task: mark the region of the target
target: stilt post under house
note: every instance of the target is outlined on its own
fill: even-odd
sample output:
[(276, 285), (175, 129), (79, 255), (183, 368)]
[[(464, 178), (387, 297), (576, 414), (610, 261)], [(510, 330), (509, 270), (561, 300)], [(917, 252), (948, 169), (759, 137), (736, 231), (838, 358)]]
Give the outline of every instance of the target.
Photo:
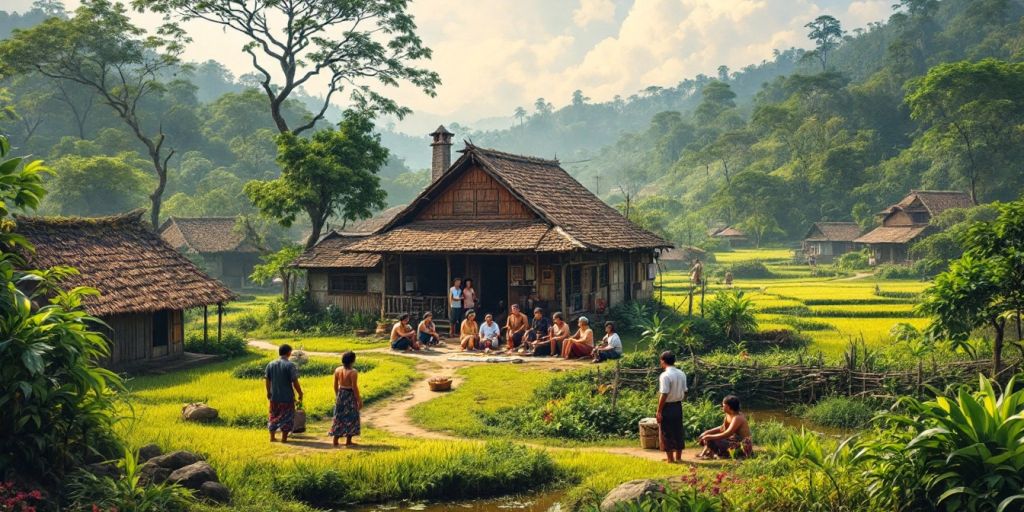
[(203, 325), (204, 343), (208, 343), (209, 339), (208, 332), (208, 305), (204, 304), (203, 309)]
[(217, 322), (217, 340), (219, 344), (222, 340), (222, 332), (223, 310), (223, 304), (218, 302), (217, 307), (217, 313), (218, 317)]

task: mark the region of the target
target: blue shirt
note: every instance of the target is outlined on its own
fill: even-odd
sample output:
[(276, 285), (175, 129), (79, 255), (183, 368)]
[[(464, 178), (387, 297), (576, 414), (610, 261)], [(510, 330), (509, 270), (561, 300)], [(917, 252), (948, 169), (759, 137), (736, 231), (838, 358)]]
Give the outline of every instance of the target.
[(283, 403), (290, 403), (295, 401), (294, 389), (292, 383), (298, 380), (298, 369), (294, 362), (280, 358), (273, 361), (267, 365), (265, 373), (265, 378), (270, 381), (271, 401)]

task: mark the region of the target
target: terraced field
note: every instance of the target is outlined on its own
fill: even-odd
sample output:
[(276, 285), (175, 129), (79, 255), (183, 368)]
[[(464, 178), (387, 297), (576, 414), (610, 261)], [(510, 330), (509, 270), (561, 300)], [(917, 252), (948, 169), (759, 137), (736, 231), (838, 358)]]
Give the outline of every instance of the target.
[[(927, 319), (919, 317), (914, 311), (918, 295), (928, 286), (927, 282), (913, 281), (880, 280), (870, 276), (855, 276), (839, 278), (813, 277), (809, 268), (791, 263), (791, 251), (787, 249), (742, 249), (715, 254), (715, 263), (707, 265), (709, 275), (714, 275), (715, 267), (759, 259), (776, 277), (765, 279), (735, 279), (732, 288), (743, 290), (755, 302), (760, 329), (789, 329), (798, 330), (813, 340), (812, 351), (820, 350), (827, 356), (839, 357), (851, 339), (863, 339), (868, 345), (877, 346), (887, 343), (889, 331), (894, 324), (905, 322), (920, 328), (927, 326)], [(666, 273), (660, 282), (664, 301), (683, 310), (688, 309), (689, 277), (684, 271)], [(706, 292), (705, 301), (725, 286), (711, 278)], [(700, 299), (698, 294), (694, 301), (694, 311), (700, 311)]]

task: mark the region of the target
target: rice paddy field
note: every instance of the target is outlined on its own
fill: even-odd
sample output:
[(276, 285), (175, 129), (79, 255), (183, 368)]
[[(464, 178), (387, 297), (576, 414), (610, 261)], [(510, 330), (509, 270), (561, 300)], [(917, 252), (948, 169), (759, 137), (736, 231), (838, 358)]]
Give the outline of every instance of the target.
[[(850, 340), (862, 340), (869, 346), (880, 346), (888, 341), (890, 328), (897, 323), (908, 323), (922, 329), (928, 322), (914, 313), (917, 297), (929, 284), (923, 281), (881, 280), (869, 275), (838, 277), (815, 277), (806, 265), (793, 264), (791, 249), (738, 249), (734, 251), (715, 253), (715, 262), (706, 265), (708, 275), (713, 275), (716, 267), (751, 261), (762, 261), (772, 274), (770, 278), (746, 279), (736, 278), (732, 288), (743, 290), (755, 303), (760, 330), (787, 329), (800, 331), (812, 340), (811, 352), (821, 351), (826, 357), (839, 357)], [(660, 282), (663, 301), (684, 310), (688, 309), (689, 275), (682, 271), (666, 273)], [(706, 291), (705, 300), (726, 286), (711, 277)], [(700, 299), (697, 295), (694, 302), (694, 312), (700, 312)]]

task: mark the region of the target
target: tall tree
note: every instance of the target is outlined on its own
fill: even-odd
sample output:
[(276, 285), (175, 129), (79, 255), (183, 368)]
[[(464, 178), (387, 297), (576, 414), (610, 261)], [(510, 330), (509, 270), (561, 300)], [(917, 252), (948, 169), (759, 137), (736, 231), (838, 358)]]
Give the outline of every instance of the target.
[(1024, 270), (1024, 199), (999, 206), (999, 216), (993, 222), (980, 222), (971, 227), (961, 241), (965, 253), (958, 259), (953, 261), (947, 271), (938, 275), (931, 287), (926, 290), (919, 309), (934, 320), (930, 328), (935, 333), (955, 339), (964, 339), (980, 328), (989, 328), (994, 335), (993, 346), (993, 375), (1001, 371), (1007, 319), (1024, 311)]
[(0, 62), (19, 71), (34, 71), (57, 82), (74, 82), (94, 91), (130, 129), (138, 141), (144, 145), (158, 182), (150, 196), (151, 206), (150, 215), (154, 227), (158, 226), (163, 194), (167, 184), (168, 162), (175, 152), (166, 145), (167, 138), (161, 125), (154, 127), (144, 121), (144, 114), (138, 107), (143, 100), (162, 91), (161, 75), (177, 67), (185, 36), (174, 27), (163, 26), (157, 35), (149, 35), (131, 23), (123, 6), (104, 0), (88, 0), (81, 5), (70, 20), (53, 17), (32, 28), (16, 32), (13, 37), (0, 45)]
[(289, 227), (300, 213), (307, 215), (311, 224), (311, 231), (305, 243), (306, 248), (314, 247), (330, 217), (339, 217), (345, 221), (368, 217), (374, 210), (386, 206), (386, 194), (380, 189), (377, 171), (387, 161), (388, 151), (380, 143), (380, 136), (373, 133), (374, 126), (367, 114), (348, 110), (337, 130), (319, 130), (307, 139), (288, 133), (278, 134), (278, 159), (283, 174), (277, 179), (265, 181), (252, 181), (245, 185), (245, 192), (262, 213), (278, 220), (282, 226)]
[[(407, 13), (407, 0), (258, 0), (251, 2), (236, 0), (132, 0), (137, 9), (147, 9), (166, 14), (168, 19), (201, 20), (239, 34), (248, 42), (241, 48), (249, 57), (259, 86), (268, 98), (271, 116), (279, 132), (298, 134), (310, 129), (323, 118), (336, 94), (349, 87), (351, 99), (356, 107), (403, 117), (410, 111), (371, 88), (367, 83), (375, 81), (383, 86), (397, 86), (402, 82), (409, 82), (432, 96), (440, 80), (438, 74), (409, 64), (431, 58), (431, 50), (422, 44), (412, 16)], [(302, 87), (311, 87), (314, 83), (326, 87), (320, 107), (311, 118), (301, 123), (290, 123), (284, 113), (285, 102)]]
[(842, 41), (844, 32), (842, 28), (839, 20), (829, 15), (823, 15), (818, 17), (813, 21), (806, 24), (805, 27), (809, 29), (808, 38), (815, 42), (816, 47), (813, 51), (808, 53), (807, 56), (815, 58), (820, 62), (823, 72), (827, 71), (828, 58), (831, 52), (837, 48)]
[(519, 122), (520, 127), (523, 125), (523, 121), (527, 115), (526, 109), (521, 106), (517, 106), (514, 111), (513, 115)]
[[(978, 62), (960, 62), (940, 65), (933, 68), (924, 76), (909, 83), (906, 101), (910, 108), (912, 117), (924, 124), (926, 131), (919, 140), (919, 144), (932, 151), (939, 159), (950, 155), (957, 161), (955, 168), (967, 183), (973, 200), (977, 204), (980, 198), (979, 187), (993, 195), (999, 189), (1013, 193), (1021, 183), (1021, 148), (1024, 142), (1020, 127), (1024, 121), (1024, 63), (1010, 63), (989, 59)], [(997, 173), (1001, 171), (1010, 171), (1000, 177)]]

